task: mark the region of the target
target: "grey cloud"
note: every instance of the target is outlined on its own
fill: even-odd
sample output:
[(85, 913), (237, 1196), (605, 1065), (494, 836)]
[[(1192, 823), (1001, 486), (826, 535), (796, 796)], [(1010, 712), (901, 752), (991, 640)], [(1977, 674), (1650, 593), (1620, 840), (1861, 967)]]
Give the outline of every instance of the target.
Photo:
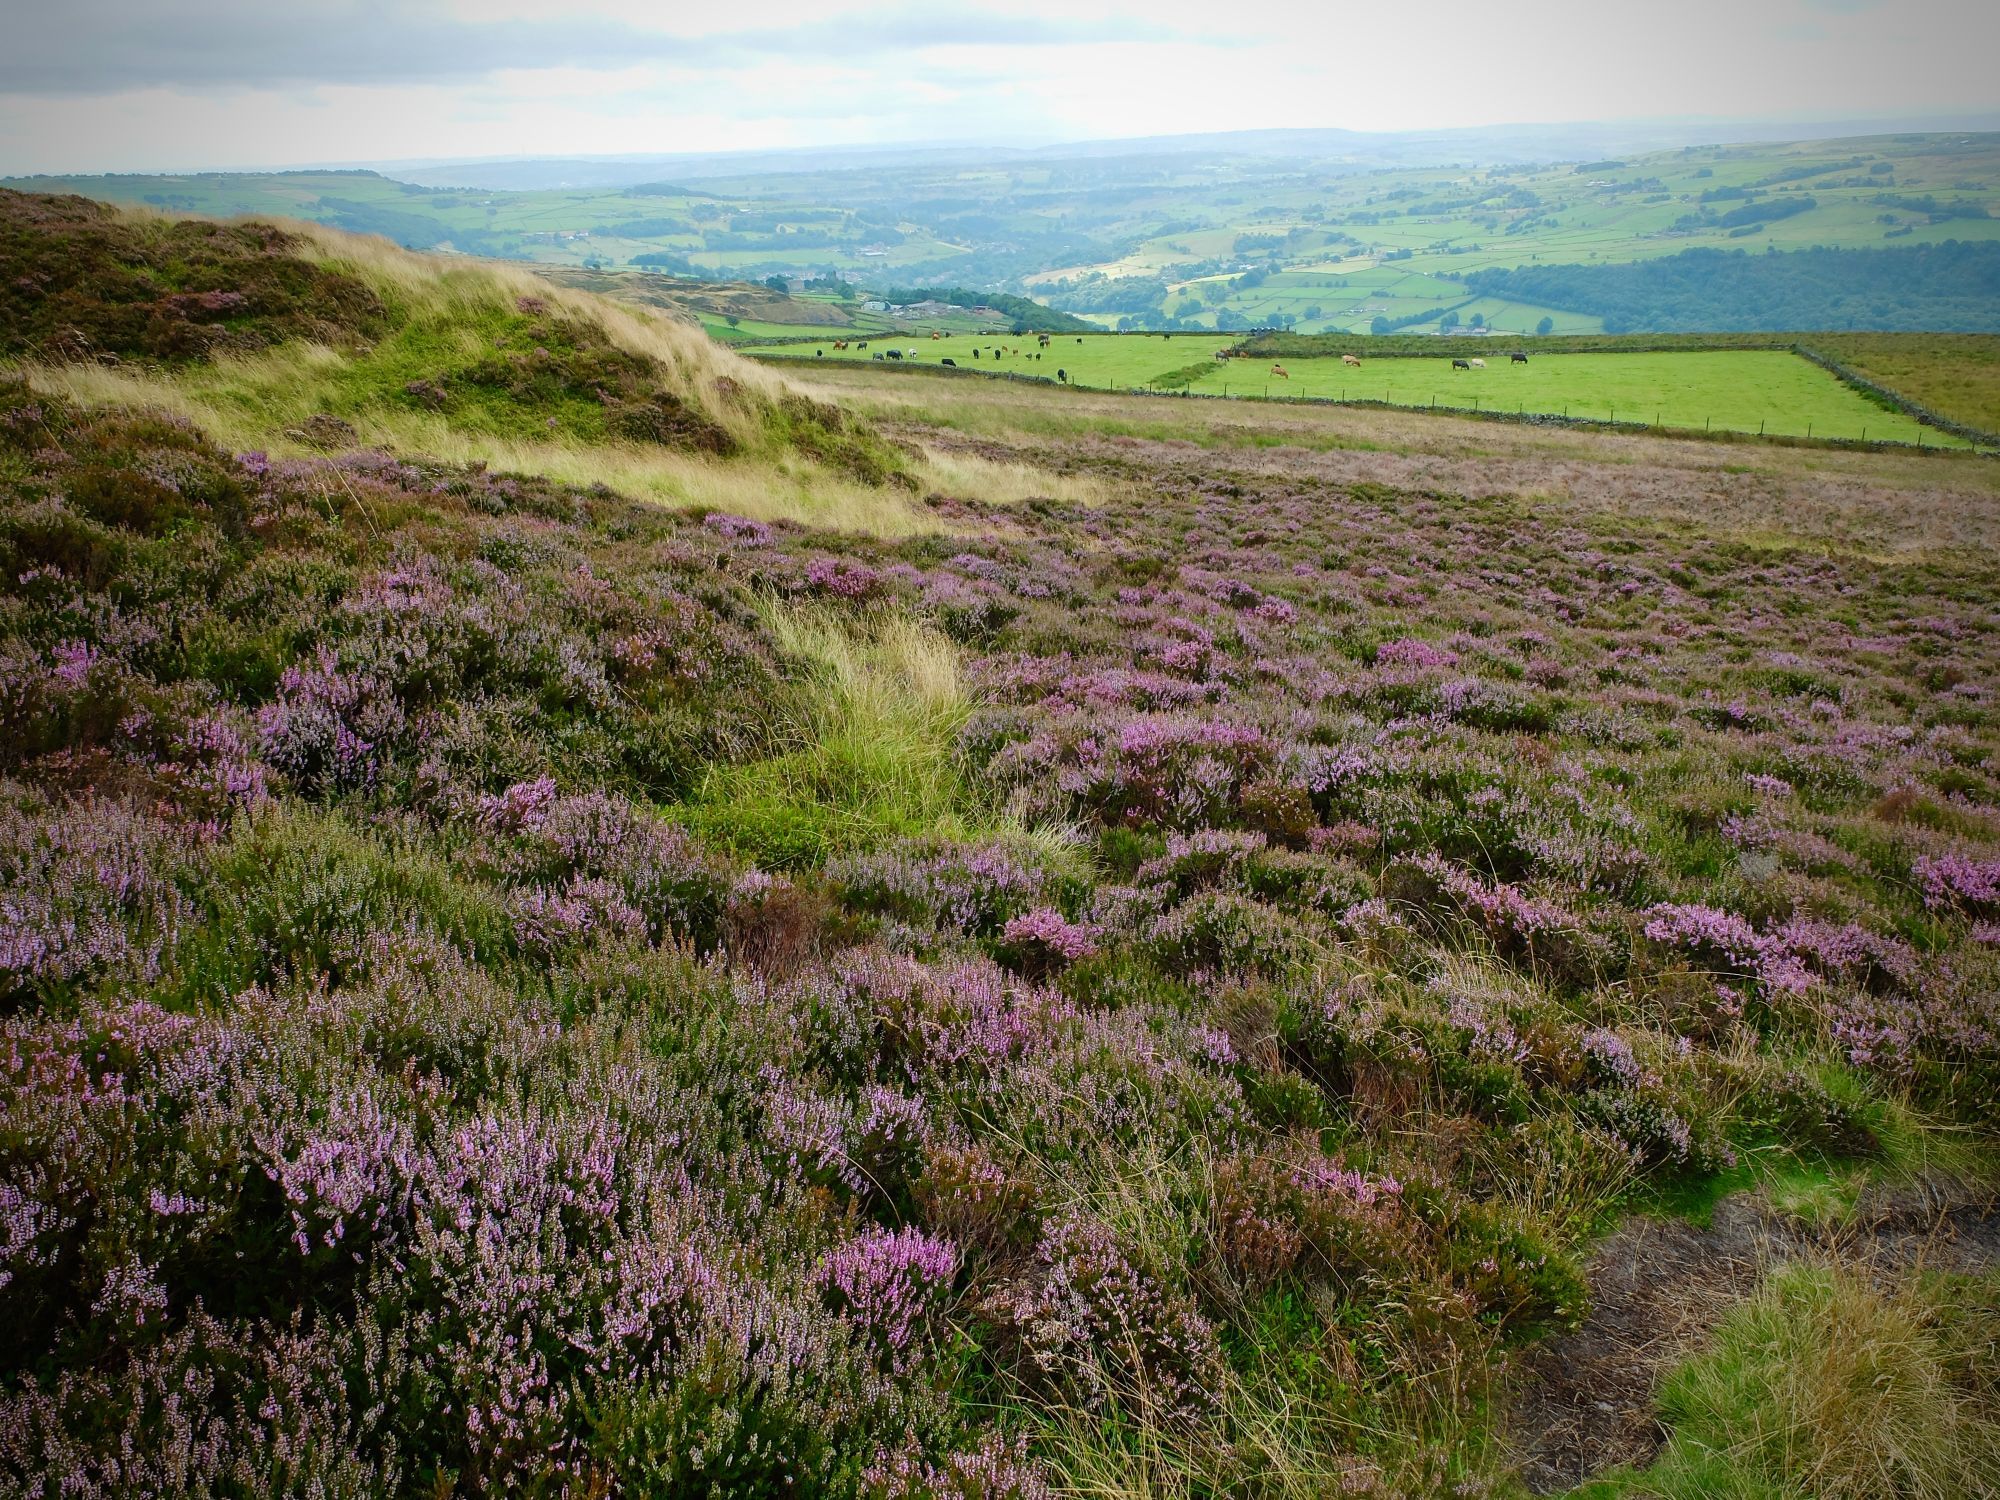
[(775, 57), (859, 58), (943, 46), (1047, 46), (1170, 40), (1174, 34), (1143, 22), (1063, 20), (918, 10), (846, 20), (833, 18), (773, 31), (742, 31), (689, 39), (604, 19), (468, 21), (422, 6), (376, 3), (273, 6), (266, 0), (71, 0), (36, 5), (11, 20), (9, 44), (0, 55), (0, 93), (91, 96), (138, 88), (409, 84), (464, 81), (511, 69), (616, 69), (644, 62), (727, 68)]

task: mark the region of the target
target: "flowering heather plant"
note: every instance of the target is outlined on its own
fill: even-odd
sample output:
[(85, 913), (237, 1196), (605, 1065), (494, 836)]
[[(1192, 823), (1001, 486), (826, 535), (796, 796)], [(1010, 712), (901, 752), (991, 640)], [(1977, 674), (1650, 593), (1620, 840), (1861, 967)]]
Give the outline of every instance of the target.
[(940, 930), (972, 936), (989, 936), (1014, 916), (1044, 899), (1053, 884), (1048, 873), (1018, 850), (1003, 844), (938, 847), (918, 842), (833, 862), (827, 876), (843, 888), (849, 902), (862, 909), (879, 910)]
[(884, 590), (884, 580), (877, 570), (848, 559), (821, 556), (810, 560), (803, 571), (802, 586), (805, 591), (844, 601), (864, 601), (875, 597)]
[(1079, 1217), (1051, 1220), (1036, 1247), (1033, 1270), (1022, 1280), (995, 1292), (984, 1310), (1005, 1328), (1016, 1347), (1016, 1372), (1028, 1386), (1061, 1390), (1092, 1407), (1118, 1404), (1148, 1420), (1183, 1423), (1206, 1418), (1220, 1402), (1223, 1363), (1213, 1328), (1188, 1299), (1139, 1262), (1103, 1224)]
[(949, 1243), (908, 1227), (894, 1232), (874, 1230), (835, 1249), (823, 1263), (820, 1275), (830, 1304), (856, 1324), (892, 1373), (909, 1369), (920, 1354), (916, 1347), (952, 1286), (959, 1269), (958, 1249)]
[(1934, 909), (1961, 909), (1983, 915), (2000, 913), (2000, 859), (1980, 860), (1954, 853), (1938, 856), (1921, 856), (1913, 863), (1912, 872), (1919, 883), (1925, 904)]
[(1097, 951), (1098, 935), (1094, 927), (1069, 921), (1058, 911), (1045, 906), (1009, 919), (1001, 931), (1001, 950), (1034, 970), (1074, 962), (1091, 956)]

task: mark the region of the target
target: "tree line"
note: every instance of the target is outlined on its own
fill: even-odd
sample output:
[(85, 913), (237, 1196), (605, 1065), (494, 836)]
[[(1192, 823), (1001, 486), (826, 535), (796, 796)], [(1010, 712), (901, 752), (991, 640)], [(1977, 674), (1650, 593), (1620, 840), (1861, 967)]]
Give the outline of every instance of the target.
[(1607, 332), (1776, 330), (1985, 331), (2000, 329), (2000, 243), (1949, 241), (1940, 244), (1875, 250), (1816, 249), (1758, 254), (1699, 247), (1674, 256), (1625, 264), (1536, 266), (1480, 271), (1465, 276), (1465, 285), (1479, 295), (1504, 298), (1602, 318)]

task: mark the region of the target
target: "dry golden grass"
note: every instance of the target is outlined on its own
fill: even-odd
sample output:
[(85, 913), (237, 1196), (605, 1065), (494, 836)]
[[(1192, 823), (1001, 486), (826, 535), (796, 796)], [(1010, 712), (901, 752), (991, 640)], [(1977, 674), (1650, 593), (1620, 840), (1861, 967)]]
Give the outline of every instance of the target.
[(1039, 497), (1089, 505), (1103, 498), (1102, 480), (1056, 475), (1025, 459), (996, 459), (919, 442), (906, 467), (917, 491), (865, 483), (772, 440), (771, 411), (798, 388), (780, 375), (711, 341), (700, 329), (583, 291), (558, 287), (517, 266), (411, 253), (380, 240), (304, 223), (286, 223), (304, 257), (363, 280), (383, 299), (400, 328), (421, 327), (430, 347), (473, 355), (496, 318), (514, 314), (519, 298), (535, 297), (560, 316), (600, 327), (615, 345), (656, 362), (666, 388), (728, 430), (743, 456), (720, 458), (650, 445), (551, 432), (544, 438), (471, 430), (438, 413), (389, 402), (340, 402), (337, 393), (353, 384), (368, 354), (298, 342), (170, 371), (133, 366), (30, 366), (24, 372), (36, 386), (87, 405), (163, 409), (190, 420), (228, 448), (295, 456), (318, 450), (292, 432), (318, 412), (333, 410), (354, 426), (359, 443), (403, 454), (532, 474), (579, 485), (601, 483), (630, 498), (891, 537), (947, 531), (953, 525), (919, 497), (933, 494), (1005, 505)]

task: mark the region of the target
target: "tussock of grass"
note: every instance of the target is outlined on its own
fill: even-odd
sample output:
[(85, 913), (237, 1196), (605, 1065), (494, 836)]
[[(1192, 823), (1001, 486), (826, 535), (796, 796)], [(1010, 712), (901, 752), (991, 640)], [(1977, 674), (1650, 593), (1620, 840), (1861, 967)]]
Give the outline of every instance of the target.
[(1994, 1342), (2000, 1335), (2000, 1291), (1991, 1278), (1925, 1278), (1884, 1290), (1854, 1269), (1798, 1265), (1774, 1273), (1755, 1297), (1723, 1321), (1712, 1348), (1683, 1366), (1668, 1381), (1661, 1400), (1674, 1434), (1660, 1459), (1643, 1474), (1594, 1484), (1585, 1494), (1683, 1500), (1714, 1497), (1817, 1497), (1821, 1500), (1962, 1500), (2000, 1486), (2000, 1390), (1995, 1381)]
[(973, 792), (960, 758), (957, 738), (973, 708), (960, 679), (957, 650), (945, 636), (898, 613), (878, 622), (849, 621), (809, 609), (773, 603), (765, 620), (782, 653), (801, 665), (788, 702), (782, 708), (787, 738), (799, 748), (767, 760), (714, 768), (683, 816), (706, 837), (773, 868), (800, 868), (899, 836), (973, 837), (995, 825), (986, 801)]

